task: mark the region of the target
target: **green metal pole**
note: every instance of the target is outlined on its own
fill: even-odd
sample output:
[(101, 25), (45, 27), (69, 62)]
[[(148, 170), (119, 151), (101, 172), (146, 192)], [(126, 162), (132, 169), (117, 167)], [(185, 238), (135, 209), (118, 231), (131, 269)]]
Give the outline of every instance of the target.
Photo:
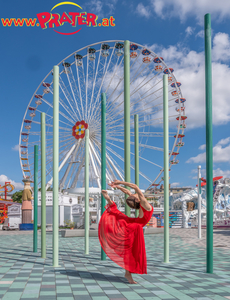
[(58, 192), (59, 186), (59, 133), (59, 67), (54, 65), (53, 72), (53, 266), (58, 268), (59, 264), (59, 243), (58, 239), (59, 229), (59, 223), (58, 225), (59, 218), (58, 213), (59, 215), (59, 196)]
[[(125, 166), (125, 180), (126, 182), (130, 182), (130, 133), (130, 43), (127, 39), (124, 43), (124, 146), (125, 162), (124, 160)], [(125, 214), (130, 217), (130, 208), (125, 202)], [(127, 193), (126, 195), (126, 199), (128, 197)], [(129, 189), (131, 188), (127, 187), (125, 188)]]
[(207, 273), (213, 273), (213, 152), (212, 129), (212, 71), (211, 48), (211, 18), (210, 14), (206, 14), (204, 18), (205, 24), (205, 79), (206, 101), (206, 180), (207, 210), (206, 229), (207, 227), (206, 238), (206, 251), (207, 255), (206, 260), (206, 269)]
[[(103, 93), (101, 95), (101, 189), (104, 190), (106, 189), (106, 95), (107, 94)], [(105, 209), (106, 202), (102, 194), (101, 197), (101, 215), (104, 213)], [(101, 260), (106, 260), (106, 255), (102, 247), (101, 249)]]
[(42, 258), (46, 258), (46, 124), (45, 117), (46, 117), (45, 113), (41, 113), (41, 256)]
[(164, 261), (165, 263), (169, 263), (169, 144), (168, 113), (168, 75), (163, 75), (163, 120), (164, 142)]
[(37, 219), (38, 201), (38, 146), (36, 145), (34, 145), (34, 216), (33, 221), (34, 219), (33, 234), (33, 252), (37, 252)]
[(85, 132), (85, 254), (89, 254), (89, 129), (86, 129)]
[[(137, 113), (135, 116), (134, 114), (134, 121), (135, 139), (135, 183), (139, 188), (139, 117)], [(135, 217), (138, 217), (139, 212), (137, 211), (139, 210), (135, 210)]]

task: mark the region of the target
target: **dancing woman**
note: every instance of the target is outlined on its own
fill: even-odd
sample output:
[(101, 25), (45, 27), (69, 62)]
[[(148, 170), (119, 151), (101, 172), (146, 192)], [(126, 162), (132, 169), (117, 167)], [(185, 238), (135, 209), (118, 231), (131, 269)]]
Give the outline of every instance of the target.
[[(143, 230), (143, 228), (149, 221), (152, 216), (153, 211), (153, 207), (150, 205), (137, 185), (130, 183), (116, 180), (109, 184), (112, 188), (117, 188), (129, 196), (126, 200), (127, 205), (132, 208), (139, 210), (139, 216), (136, 218), (130, 218), (118, 210), (116, 205), (110, 198), (106, 190), (102, 190), (102, 194), (108, 203), (105, 207), (106, 209), (100, 220), (98, 231), (99, 240), (103, 249), (109, 258), (126, 270), (125, 277), (131, 284), (138, 283), (133, 280), (131, 273), (147, 274), (147, 267), (145, 245)], [(132, 194), (129, 190), (119, 185), (121, 184), (134, 189), (136, 193)]]

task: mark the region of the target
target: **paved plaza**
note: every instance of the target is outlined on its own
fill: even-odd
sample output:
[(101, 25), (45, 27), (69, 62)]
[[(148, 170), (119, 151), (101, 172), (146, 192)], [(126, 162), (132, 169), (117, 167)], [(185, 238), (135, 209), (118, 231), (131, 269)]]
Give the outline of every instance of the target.
[(165, 299), (177, 299), (186, 300), (193, 299), (206, 300), (210, 299), (223, 300), (230, 299), (230, 231), (214, 231), (214, 274), (206, 274), (205, 230), (201, 241), (197, 239), (197, 230), (191, 229), (170, 229), (170, 264), (163, 263), (163, 244), (164, 238), (162, 233), (145, 236), (146, 247), (148, 262), (148, 275), (133, 275), (138, 284), (134, 285), (129, 284), (123, 276), (125, 271), (108, 259), (104, 261), (100, 261), (100, 245), (97, 237), (90, 237), (90, 255), (84, 255), (84, 237), (62, 238), (60, 234), (59, 242), (60, 246), (60, 268), (52, 268), (52, 233), (47, 233), (47, 259), (40, 258), (40, 232), (38, 236), (38, 253), (33, 253), (33, 237), (32, 232), (20, 232), (16, 231), (6, 232), (0, 232), (1, 243), (0, 248), (0, 299), (5, 300), (31, 299), (50, 300), (56, 299), (61, 300), (69, 300), (73, 299), (80, 300), (126, 300), (133, 300), (144, 299), (148, 300)]

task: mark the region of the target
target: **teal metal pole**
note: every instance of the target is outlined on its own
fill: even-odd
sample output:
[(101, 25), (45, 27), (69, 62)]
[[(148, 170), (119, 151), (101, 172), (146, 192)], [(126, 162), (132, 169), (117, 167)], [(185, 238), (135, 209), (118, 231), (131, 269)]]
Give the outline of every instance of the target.
[(207, 273), (213, 273), (213, 152), (212, 129), (212, 71), (211, 48), (211, 14), (206, 14), (204, 18), (205, 28), (205, 80), (206, 102), (206, 183), (207, 210), (206, 229), (207, 227), (206, 238), (206, 251), (207, 255), (206, 260), (206, 269)]
[(38, 201), (38, 145), (34, 145), (34, 216), (33, 221), (34, 219), (33, 234), (33, 252), (37, 252), (37, 219)]
[[(127, 39), (124, 43), (124, 146), (125, 162), (124, 160), (125, 168), (125, 180), (126, 182), (130, 182), (130, 133), (130, 43)], [(125, 214), (130, 217), (130, 208), (125, 202)], [(126, 193), (125, 198), (129, 197)], [(127, 187), (125, 188), (129, 189), (131, 188)]]
[(169, 130), (168, 125), (169, 127), (168, 120), (168, 75), (163, 75), (163, 120), (164, 142), (164, 261), (165, 263), (169, 263)]
[(46, 258), (46, 124), (45, 117), (46, 117), (45, 113), (41, 113), (41, 256), (42, 258)]
[[(135, 183), (139, 188), (139, 117), (137, 113), (135, 116), (134, 114), (134, 121), (135, 139)], [(139, 212), (137, 211), (139, 210), (135, 210), (135, 217), (138, 217)]]
[[(101, 189), (104, 190), (106, 189), (106, 95), (107, 94), (103, 93), (101, 95)], [(104, 206), (105, 208), (106, 203), (104, 198), (102, 194), (101, 197), (101, 216), (104, 212), (105, 210)], [(101, 249), (101, 260), (106, 260), (106, 255), (102, 247)]]
[(59, 163), (59, 67), (54, 65), (53, 72), (53, 266), (58, 268), (59, 264), (59, 243), (58, 239), (59, 229), (59, 200)]
[(89, 129), (86, 129), (85, 132), (85, 254), (89, 254)]

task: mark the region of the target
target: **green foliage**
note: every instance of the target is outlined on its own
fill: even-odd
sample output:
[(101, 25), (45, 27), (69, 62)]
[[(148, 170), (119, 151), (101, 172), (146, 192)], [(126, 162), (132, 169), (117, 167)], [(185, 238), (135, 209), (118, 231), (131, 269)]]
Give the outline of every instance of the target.
[(23, 190), (19, 190), (21, 191), (15, 192), (12, 196), (13, 202), (22, 203), (22, 196)]

